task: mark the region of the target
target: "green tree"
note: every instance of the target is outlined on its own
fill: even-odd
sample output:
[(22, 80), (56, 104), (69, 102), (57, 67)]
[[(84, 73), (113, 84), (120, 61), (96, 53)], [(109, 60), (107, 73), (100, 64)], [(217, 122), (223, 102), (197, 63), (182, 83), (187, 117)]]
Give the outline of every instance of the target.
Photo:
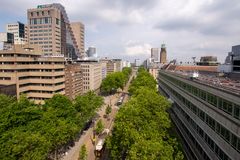
[(79, 153), (79, 157), (78, 160), (87, 160), (87, 152), (86, 145), (85, 144), (81, 146), (81, 149)]
[(102, 122), (102, 120), (99, 120), (96, 125), (95, 131), (97, 135), (98, 133), (98, 135), (103, 132), (104, 128), (104, 126)]
[(108, 118), (109, 115), (112, 111), (112, 109), (110, 105), (109, 104), (106, 108), (105, 113)]
[[(92, 92), (90, 92), (82, 96), (77, 97), (73, 102), (63, 95), (55, 95), (48, 100), (46, 100), (44, 105), (37, 105), (27, 99), (25, 95), (21, 96), (19, 100), (4, 95), (0, 95), (0, 99), (2, 104), (0, 108), (0, 152), (1, 150), (0, 159), (7, 160), (26, 160), (30, 159), (41, 160), (57, 158), (58, 156), (58, 151), (66, 144), (74, 140), (87, 122), (95, 115), (96, 111), (103, 103), (103, 98)], [(86, 106), (87, 110), (84, 110)]]
[(123, 68), (122, 72), (115, 72), (108, 75), (107, 76), (102, 82), (101, 87), (101, 92), (106, 94), (110, 94), (116, 92), (119, 88), (123, 89), (124, 86), (128, 80), (131, 73), (131, 68)]
[(156, 89), (156, 82), (151, 75), (142, 68), (139, 68), (137, 77), (135, 78), (130, 87), (130, 90), (132, 95), (130, 100), (125, 104), (120, 109), (116, 117), (112, 135), (107, 141), (107, 146), (111, 153), (111, 159), (119, 159), (136, 160), (140, 159), (145, 160), (151, 159), (152, 160), (159, 159), (163, 160), (167, 159), (171, 160), (176, 159), (180, 160), (183, 159), (183, 155), (179, 146), (175, 138), (169, 133), (171, 126), (171, 122), (167, 110), (170, 106), (170, 104), (164, 96), (159, 95)]

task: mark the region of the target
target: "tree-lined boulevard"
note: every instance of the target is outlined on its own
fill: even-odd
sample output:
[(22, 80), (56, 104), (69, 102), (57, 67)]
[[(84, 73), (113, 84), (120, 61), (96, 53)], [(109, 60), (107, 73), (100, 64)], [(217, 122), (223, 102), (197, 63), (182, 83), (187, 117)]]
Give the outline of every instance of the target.
[[(149, 159), (183, 159), (183, 155), (181, 151), (181, 147), (174, 136), (170, 133), (172, 125), (166, 110), (170, 107), (169, 102), (157, 92), (156, 86), (156, 82), (152, 76), (142, 68), (139, 69), (136, 77), (136, 71), (129, 68), (124, 68), (122, 72), (119, 72), (108, 75), (103, 81), (101, 88), (101, 93), (106, 96), (98, 96), (93, 92), (89, 92), (83, 95), (77, 97), (72, 101), (65, 96), (61, 95), (56, 95), (52, 98), (46, 101), (44, 105), (37, 105), (28, 100), (25, 96), (22, 96), (19, 101), (4, 95), (0, 95), (0, 119), (0, 131), (2, 136), (0, 138), (0, 148), (1, 150), (0, 159), (12, 160), (16, 159), (25, 160), (31, 159), (38, 160), (50, 159), (73, 160), (78, 160), (87, 159), (92, 160), (96, 159), (95, 149), (96, 145), (101, 138), (102, 133), (107, 129), (110, 133), (105, 140), (106, 146), (103, 151), (100, 159), (130, 159), (128, 160)], [(116, 105), (119, 97), (125, 95), (124, 104), (120, 106)]]

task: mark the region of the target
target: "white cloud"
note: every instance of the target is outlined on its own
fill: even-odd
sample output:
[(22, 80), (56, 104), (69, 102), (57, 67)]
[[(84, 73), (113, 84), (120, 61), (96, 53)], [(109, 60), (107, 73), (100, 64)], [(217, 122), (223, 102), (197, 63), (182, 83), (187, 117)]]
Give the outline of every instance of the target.
[[(85, 1), (81, 0), (55, 0), (56, 3), (62, 3), (67, 11), (68, 16), (71, 21), (81, 21), (85, 24), (86, 30), (86, 46), (93, 45), (97, 47), (100, 55), (104, 55), (109, 54), (115, 57), (120, 56), (134, 56), (137, 58), (144, 58), (143, 55), (150, 56), (150, 50), (151, 46), (156, 47), (160, 47), (162, 42), (166, 41), (169, 60), (174, 58), (183, 59), (187, 57), (207, 55), (218, 55), (219, 59), (224, 59), (232, 45), (240, 44), (240, 19), (235, 15), (239, 15), (240, 5), (239, 0), (233, 0), (229, 1), (223, 0), (203, 0), (199, 1), (193, 0), (141, 0), (89, 0)], [(19, 17), (26, 23), (26, 10), (29, 8), (34, 8), (39, 4), (52, 3), (52, 1), (42, 0), (35, 1), (31, 0), (3, 1), (0, 4), (0, 29), (3, 28), (0, 32), (4, 32), (5, 23), (18, 21)], [(138, 41), (129, 41), (128, 45), (126, 43), (130, 39)], [(5, 16), (7, 12), (9, 16)]]
[(152, 47), (150, 44), (146, 43), (142, 43), (131, 41), (129, 43), (128, 41), (126, 48), (125, 46), (125, 51), (127, 55), (132, 56), (136, 56), (145, 55), (145, 56), (149, 54)]

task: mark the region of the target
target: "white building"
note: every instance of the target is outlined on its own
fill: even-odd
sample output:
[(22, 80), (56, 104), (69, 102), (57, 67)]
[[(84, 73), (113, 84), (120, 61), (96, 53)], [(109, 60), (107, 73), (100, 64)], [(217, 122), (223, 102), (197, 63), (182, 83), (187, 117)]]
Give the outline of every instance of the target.
[(11, 33), (14, 35), (14, 44), (25, 44), (26, 39), (25, 38), (25, 26), (24, 24), (20, 22), (15, 22), (17, 23), (11, 23), (6, 25), (6, 32)]
[(154, 61), (155, 62), (160, 62), (160, 49), (158, 48), (151, 48), (151, 57)]

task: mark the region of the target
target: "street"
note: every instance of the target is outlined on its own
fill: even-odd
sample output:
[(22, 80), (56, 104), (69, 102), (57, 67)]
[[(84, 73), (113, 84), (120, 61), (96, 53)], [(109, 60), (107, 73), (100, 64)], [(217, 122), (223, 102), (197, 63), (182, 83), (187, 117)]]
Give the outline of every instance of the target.
[[(95, 156), (94, 152), (95, 146), (92, 141), (93, 137), (93, 132), (94, 128), (92, 127), (89, 128), (89, 129), (85, 131), (85, 132), (75, 144), (72, 148), (70, 148), (62, 159), (63, 160), (77, 160), (79, 156), (79, 153), (81, 146), (85, 144), (87, 149), (87, 159), (90, 160), (95, 160)], [(112, 128), (114, 123), (114, 119), (116, 115), (119, 108), (119, 107), (115, 105), (118, 100), (119, 96), (123, 93), (116, 93), (116, 94), (104, 97), (104, 105), (99, 109), (97, 113), (99, 116), (99, 117), (96, 121), (96, 122), (101, 119), (104, 125), (104, 128), (106, 128), (110, 130), (110, 132)], [(104, 118), (105, 110), (107, 106), (108, 105), (112, 106), (112, 111), (109, 115), (108, 118)], [(127, 92), (132, 78), (136, 73), (134, 70), (132, 74), (130, 77), (128, 82), (125, 87), (124, 86), (123, 92)], [(124, 103), (128, 100), (128, 96), (127, 93), (124, 99)], [(96, 142), (95, 145), (98, 141), (98, 139), (96, 139)]]

